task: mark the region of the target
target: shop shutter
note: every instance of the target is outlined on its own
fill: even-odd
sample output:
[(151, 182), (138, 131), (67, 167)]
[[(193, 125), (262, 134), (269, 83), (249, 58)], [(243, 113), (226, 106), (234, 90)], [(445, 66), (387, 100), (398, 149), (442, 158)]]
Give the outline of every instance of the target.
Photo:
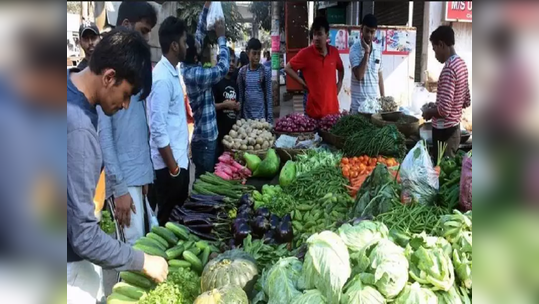
[(384, 25), (405, 26), (408, 22), (409, 1), (374, 1), (374, 14), (377, 18), (379, 25)]

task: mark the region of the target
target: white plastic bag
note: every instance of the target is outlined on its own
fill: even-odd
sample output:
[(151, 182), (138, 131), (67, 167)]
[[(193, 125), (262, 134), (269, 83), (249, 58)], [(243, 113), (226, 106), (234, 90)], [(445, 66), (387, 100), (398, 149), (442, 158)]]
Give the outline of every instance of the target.
[(434, 169), (432, 161), (423, 141), (419, 141), (415, 146), (406, 156), (401, 166), (400, 173), (402, 184), (401, 199), (402, 203), (407, 204), (414, 202), (418, 202), (422, 204), (428, 204), (433, 202), (437, 194), (439, 186), (439, 178), (437, 173)]
[(208, 14), (207, 17), (207, 30), (213, 30), (215, 24), (217, 20), (223, 20), (224, 22), (224, 15), (222, 7), (221, 2), (217, 1), (216, 2), (212, 2), (209, 8)]
[(148, 221), (150, 230), (154, 227), (159, 225), (157, 218), (151, 206), (150, 205), (147, 197), (145, 197), (146, 210), (146, 214)]

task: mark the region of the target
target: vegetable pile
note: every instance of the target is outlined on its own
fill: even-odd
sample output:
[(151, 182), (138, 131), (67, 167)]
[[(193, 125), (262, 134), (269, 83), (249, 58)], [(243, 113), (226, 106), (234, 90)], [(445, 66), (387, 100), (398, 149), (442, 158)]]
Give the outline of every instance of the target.
[(288, 133), (292, 133), (313, 132), (317, 127), (317, 121), (300, 113), (293, 113), (281, 118), (276, 121), (275, 131), (279, 132)]
[(340, 113), (338, 114), (334, 114), (328, 115), (324, 117), (318, 122), (318, 126), (320, 130), (326, 131), (330, 131), (339, 120), (345, 115), (348, 115), (345, 113)]
[(396, 157), (402, 159), (406, 154), (406, 139), (403, 134), (399, 132), (395, 125), (389, 125), (381, 128), (369, 127), (362, 129), (356, 130), (355, 133), (347, 138), (343, 149), (345, 156), (352, 157), (362, 155), (367, 155), (373, 157), (380, 155)]
[(225, 147), (231, 150), (251, 151), (256, 150), (265, 150), (273, 146), (275, 140), (273, 135), (271, 132), (271, 125), (263, 119), (255, 120), (250, 120), (240, 119), (233, 126), (228, 135), (225, 135), (222, 142)]
[(389, 96), (387, 96), (379, 98), (381, 109), (382, 112), (393, 112), (398, 110), (398, 105), (395, 101), (393, 97)]
[(366, 129), (373, 129), (374, 127), (366, 118), (360, 115), (346, 115), (338, 120), (336, 124), (332, 127), (330, 132), (336, 136), (347, 137), (361, 130)]
[(101, 219), (99, 223), (101, 229), (107, 234), (111, 235), (115, 233), (116, 231), (116, 226), (114, 221), (112, 220), (112, 216), (110, 212), (104, 209), (101, 213)]
[(243, 166), (234, 160), (232, 154), (226, 152), (218, 158), (219, 162), (215, 165), (215, 175), (216, 175), (225, 180), (240, 180), (245, 179), (251, 176), (252, 174), (251, 170)]
[(238, 199), (242, 196), (244, 192), (249, 192), (255, 189), (254, 187), (246, 185), (242, 185), (240, 181), (232, 180), (226, 180), (214, 174), (210, 173), (204, 173), (199, 179), (194, 182), (192, 193), (196, 195), (223, 196), (230, 199)]

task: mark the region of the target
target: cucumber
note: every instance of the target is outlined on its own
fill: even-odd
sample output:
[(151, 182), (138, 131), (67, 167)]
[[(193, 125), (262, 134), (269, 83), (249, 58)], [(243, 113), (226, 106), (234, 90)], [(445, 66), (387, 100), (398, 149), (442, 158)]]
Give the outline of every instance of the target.
[(178, 267), (170, 266), (168, 267), (169, 273), (169, 274), (171, 273), (181, 271), (179, 270), (183, 268)]
[(185, 240), (189, 240), (189, 230), (185, 227), (180, 225), (173, 222), (169, 222), (165, 224), (165, 227), (175, 234), (178, 238)]
[(124, 282), (120, 282), (116, 284), (115, 284), (112, 290), (114, 294), (115, 293), (120, 294), (136, 300), (140, 299), (142, 296), (147, 290), (129, 284)]
[(152, 247), (156, 247), (164, 251), (164, 250), (168, 249), (163, 244), (156, 240), (151, 238), (146, 237), (142, 237), (135, 242), (135, 244), (140, 244)]
[(138, 303), (138, 299), (134, 299), (126, 296), (122, 294), (117, 293), (113, 293), (107, 297), (107, 304), (134, 304)]
[(188, 241), (184, 243), (184, 250), (189, 250), (194, 244), (194, 242), (192, 241)]
[(197, 236), (194, 234), (190, 234), (189, 236), (189, 240), (196, 242), (200, 241), (201, 239)]
[(183, 240), (179, 240), (177, 244), (175, 245), (184, 245), (185, 243), (185, 241)]
[(220, 253), (220, 250), (214, 245), (210, 245), (209, 247), (211, 251), (212, 252), (216, 253)]
[(193, 253), (196, 256), (200, 254), (202, 250), (199, 248), (195, 246), (192, 247), (188, 250)]
[(192, 266), (190, 262), (183, 260), (175, 259), (173, 259), (168, 261), (169, 266), (172, 267), (190, 268)]
[(127, 271), (125, 272), (120, 272), (120, 278), (125, 282), (131, 285), (145, 289), (149, 289), (152, 288), (153, 284), (151, 280), (143, 275), (136, 273)]
[(166, 240), (168, 242), (169, 246), (173, 246), (176, 245), (179, 240), (177, 236), (171, 231), (164, 227), (156, 226), (154, 227), (153, 227), (151, 231), (156, 234), (160, 236)]
[(139, 243), (134, 245), (133, 248), (141, 251), (147, 254), (151, 255), (158, 256), (162, 257), (166, 259), (167, 257), (166, 252), (156, 247), (147, 246)]
[(203, 268), (202, 263), (198, 258), (196, 255), (189, 251), (184, 251), (182, 255), (185, 260), (191, 264), (193, 269), (198, 272), (202, 272)]
[(198, 248), (202, 250), (203, 250), (208, 247), (209, 247), (209, 244), (205, 241), (199, 241), (194, 245)]
[(210, 247), (209, 246), (205, 248), (204, 249), (202, 253), (201, 260), (203, 266), (205, 266), (208, 262), (211, 251)]
[(153, 239), (157, 241), (167, 248), (169, 247), (169, 245), (167, 241), (165, 239), (158, 235), (152, 232), (151, 232), (146, 235), (147, 238)]
[(184, 246), (182, 245), (178, 245), (168, 250), (164, 253), (167, 255), (167, 259), (170, 260), (174, 259), (182, 255), (182, 254), (184, 250)]

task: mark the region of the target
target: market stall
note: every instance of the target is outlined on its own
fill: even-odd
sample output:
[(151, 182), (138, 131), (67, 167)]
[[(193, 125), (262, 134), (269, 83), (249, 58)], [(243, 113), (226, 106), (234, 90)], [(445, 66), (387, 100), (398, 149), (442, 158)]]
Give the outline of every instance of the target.
[(433, 162), (422, 140), (409, 148), (402, 130), (404, 123), (377, 124), (365, 115), (343, 113), (315, 121), (297, 114), (282, 118), (273, 128), (263, 120), (240, 120), (223, 142), (228, 150), (220, 157), (214, 173), (206, 173), (196, 180), (189, 200), (175, 209), (165, 227), (153, 227), (151, 232), (137, 242), (134, 247), (149, 254), (161, 256), (167, 259), (170, 267), (168, 281), (157, 285), (140, 273), (123, 272), (107, 303), (239, 303), (339, 304), (344, 303), (471, 303), (472, 279), (471, 153), (462, 153), (453, 159), (440, 156)]

